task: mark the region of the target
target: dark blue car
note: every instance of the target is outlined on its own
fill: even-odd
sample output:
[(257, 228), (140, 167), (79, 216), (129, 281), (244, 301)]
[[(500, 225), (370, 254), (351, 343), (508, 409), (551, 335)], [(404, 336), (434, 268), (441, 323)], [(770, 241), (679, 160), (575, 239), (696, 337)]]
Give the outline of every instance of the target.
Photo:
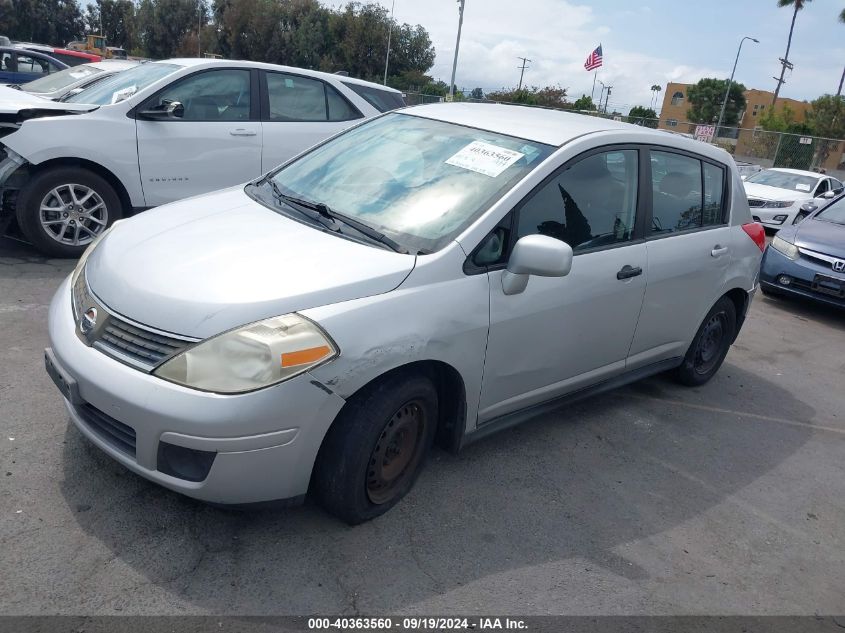
[(69, 67), (67, 64), (40, 52), (3, 46), (0, 49), (0, 84), (23, 84)]
[(761, 264), (760, 283), (763, 294), (788, 294), (801, 296), (845, 308), (845, 196), (840, 196), (828, 204), (813, 212), (798, 224), (781, 229), (766, 249)]

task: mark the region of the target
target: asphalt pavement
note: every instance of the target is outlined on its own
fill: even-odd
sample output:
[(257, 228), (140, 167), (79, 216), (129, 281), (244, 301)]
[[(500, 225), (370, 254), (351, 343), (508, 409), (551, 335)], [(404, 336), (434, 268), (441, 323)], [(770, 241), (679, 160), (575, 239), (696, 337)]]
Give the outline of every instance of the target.
[(472, 445), (458, 456), (436, 451), (411, 494), (386, 516), (354, 528), (340, 523), (309, 502), (301, 508), (243, 512), (212, 508), (150, 484), (107, 458), (70, 425), (58, 393), (43, 369), (48, 301), (62, 278), (72, 270), (73, 261), (42, 259), (24, 245), (0, 239), (0, 609), (0, 614), (517, 614), (801, 614), (845, 613), (845, 312), (758, 295), (745, 326), (717, 377), (703, 388), (684, 388), (661, 376), (573, 405)]

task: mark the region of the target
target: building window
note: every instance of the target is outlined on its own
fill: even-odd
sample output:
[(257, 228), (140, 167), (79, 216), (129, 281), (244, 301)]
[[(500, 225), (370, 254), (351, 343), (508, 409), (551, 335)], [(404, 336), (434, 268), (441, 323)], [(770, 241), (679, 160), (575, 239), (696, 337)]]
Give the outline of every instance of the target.
[(673, 94), (671, 101), (671, 105), (675, 106), (679, 105), (683, 102), (684, 98), (684, 92), (678, 91)]
[(678, 121), (675, 119), (668, 119), (666, 122), (667, 127), (675, 127), (678, 125)]

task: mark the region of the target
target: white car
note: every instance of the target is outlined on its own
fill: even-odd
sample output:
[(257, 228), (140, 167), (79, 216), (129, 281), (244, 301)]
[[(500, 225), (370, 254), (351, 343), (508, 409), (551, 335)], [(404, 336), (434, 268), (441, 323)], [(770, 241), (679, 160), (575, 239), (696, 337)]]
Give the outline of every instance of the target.
[(815, 198), (831, 198), (843, 191), (843, 183), (835, 178), (815, 172), (783, 168), (774, 168), (761, 171), (744, 179), (744, 185), (750, 207), (755, 220), (760, 222), (768, 229), (778, 229), (798, 222), (801, 218), (801, 206)]
[(55, 73), (51, 73), (39, 79), (20, 85), (0, 86), (0, 112), (9, 113), (11, 105), (22, 99), (26, 99), (31, 96), (36, 98), (31, 101), (37, 103), (39, 99), (60, 100), (77, 93), (124, 70), (137, 66), (141, 62), (126, 60), (104, 60), (70, 67)]
[(262, 63), (211, 59), (175, 59), (143, 64), (122, 72), (60, 103), (46, 101), (34, 108), (30, 102), (14, 113), (0, 113), (0, 167), (0, 213), (13, 214), (22, 235), (41, 251), (52, 256), (78, 256), (110, 223), (133, 212), (245, 182), (281, 164), (310, 147), (367, 118), (405, 105), (400, 92), (383, 86), (338, 75)]

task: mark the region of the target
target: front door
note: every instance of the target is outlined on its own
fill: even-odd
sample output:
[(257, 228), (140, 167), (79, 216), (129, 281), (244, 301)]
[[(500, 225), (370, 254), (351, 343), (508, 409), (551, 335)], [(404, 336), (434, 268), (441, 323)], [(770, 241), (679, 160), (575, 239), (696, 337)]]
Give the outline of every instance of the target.
[(261, 125), (253, 108), (253, 92), (251, 88), (251, 71), (244, 69), (217, 69), (196, 73), (178, 80), (139, 107), (139, 111), (173, 102), (182, 104), (177, 117), (165, 120), (146, 120), (139, 117), (136, 123), (140, 174), (146, 205), (153, 206), (242, 183), (261, 175)]
[(664, 360), (683, 357), (694, 335), (708, 311), (723, 293), (731, 258), (731, 229), (728, 225), (727, 209), (728, 205), (727, 171), (724, 166), (681, 153), (652, 150), (650, 163), (651, 179), (651, 205), (650, 224), (647, 228), (648, 282), (642, 312), (627, 364), (627, 369), (634, 369)]
[(524, 292), (508, 296), (502, 291), (501, 270), (490, 272), (490, 327), (479, 413), (479, 425), (500, 416), (602, 381), (621, 372), (634, 334), (646, 284), (646, 248), (637, 225), (639, 156), (638, 149), (621, 148), (594, 152), (575, 160), (535, 190), (515, 212), (511, 244), (521, 236), (539, 233), (560, 239), (573, 247), (574, 259), (569, 276), (557, 278), (531, 276)]
[(316, 78), (286, 73), (268, 71), (263, 73), (262, 93), (266, 95), (262, 117), (262, 124), (264, 140), (262, 158), (262, 171), (267, 172), (308, 148), (347, 128), (364, 116), (332, 86)]

